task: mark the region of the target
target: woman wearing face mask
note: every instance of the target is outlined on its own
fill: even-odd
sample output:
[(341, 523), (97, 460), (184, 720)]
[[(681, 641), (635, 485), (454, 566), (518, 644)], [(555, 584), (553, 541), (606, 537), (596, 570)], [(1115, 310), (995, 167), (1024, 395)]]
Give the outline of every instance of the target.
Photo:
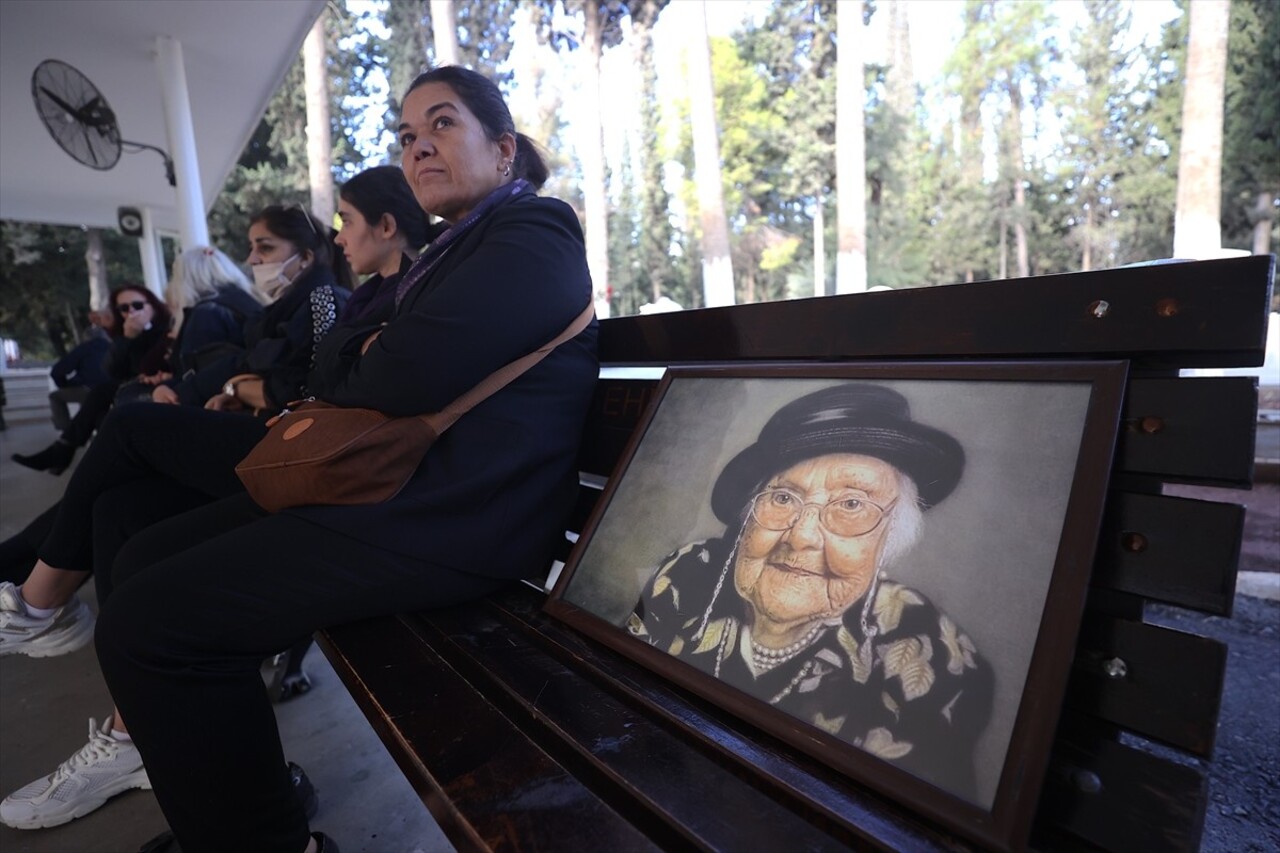
[(166, 305), (146, 288), (130, 285), (112, 290), (110, 301), (115, 321), (111, 329), (112, 341), (104, 366), (110, 380), (92, 389), (71, 422), (54, 443), (40, 452), (31, 455), (13, 454), (13, 459), (23, 466), (59, 475), (71, 464), (77, 450), (88, 442), (111, 407), (117, 390), (121, 384), (138, 377), (157, 373), (165, 368), (171, 316)]
[[(94, 447), (74, 475), (62, 502), (33, 521), (19, 534), (0, 544), (0, 655), (54, 656), (76, 651), (92, 639), (93, 616), (74, 591), (93, 568), (100, 606), (112, 595), (110, 567), (118, 551), (132, 535), (161, 520), (243, 489), (232, 469), (265, 432), (264, 419), (230, 413), (231, 405), (218, 406), (222, 411), (185, 406), (135, 406), (123, 406), (105, 425)], [(352, 178), (340, 190), (339, 214), (344, 224), (335, 241), (358, 274), (370, 275), (347, 305), (352, 328), (378, 328), (389, 314), (396, 285), (432, 229), (399, 168), (375, 167)], [(89, 813), (118, 793), (148, 784), (120, 713), (114, 709), (100, 725), (93, 720), (88, 744), (51, 774), (22, 788), (0, 803), (0, 822), (16, 828), (52, 827)], [(297, 275), (296, 244), (283, 238), (290, 234), (305, 244), (310, 230), (297, 207), (263, 210), (249, 230), (253, 249), (250, 259), (259, 287), (276, 295), (258, 329), (289, 328), (290, 317), (309, 314), (311, 299), (305, 297), (334, 277)], [(270, 392), (286, 369), (264, 372), (258, 383)], [(51, 557), (60, 568), (37, 562), (37, 551)], [(76, 774), (68, 769), (88, 766), (93, 772)], [(249, 339), (251, 350), (270, 338)], [(288, 285), (280, 285), (280, 276), (296, 275)], [(301, 305), (290, 314), (280, 306)], [(302, 395), (300, 387), (285, 402)]]
[[(430, 225), (399, 168), (379, 165), (358, 174), (340, 188), (339, 216), (343, 225), (333, 242), (357, 275), (368, 276), (345, 305), (340, 319), (376, 329), (391, 310), (395, 287), (423, 244), (446, 225)], [(226, 493), (224, 488), (239, 488), (238, 480), (223, 481), (221, 468), (212, 486), (207, 478), (182, 471), (185, 455), (172, 459), (164, 454), (164, 434), (175, 434), (175, 428), (141, 412), (125, 429), (112, 429), (110, 439), (122, 455), (137, 459), (146, 470), (138, 476), (174, 479), (194, 485), (187, 496), (149, 488), (148, 495), (166, 494), (163, 500), (131, 498), (102, 502), (97, 512), (111, 521), (98, 524), (95, 544), (93, 564), (109, 565), (123, 538), (157, 520)], [(0, 545), (0, 583), (22, 584), (30, 575), (40, 545), (48, 537), (58, 512), (57, 504)], [(203, 406), (208, 398), (220, 392), (227, 381), (212, 372), (202, 375), (197, 372), (158, 387), (152, 398), (160, 402)], [(249, 419), (239, 418), (227, 422), (220, 433), (233, 449), (228, 456), (236, 461), (262, 436), (263, 426)], [(312, 233), (302, 222), (298, 207), (264, 210), (254, 222), (274, 221), (281, 232), (290, 233), (293, 225)], [(254, 267), (260, 280), (266, 282), (279, 275), (282, 267), (259, 264)], [(234, 370), (233, 358), (211, 364), (218, 371)], [(221, 253), (204, 247), (188, 251), (204, 260), (204, 252), (216, 252), (213, 258), (226, 259)], [(114, 478), (94, 486), (95, 493), (116, 487)], [(215, 390), (202, 396), (196, 385), (210, 385)], [(301, 385), (286, 402), (302, 396)], [(38, 579), (31, 593), (40, 596)], [(271, 307), (276, 310), (287, 294)], [(133, 478), (131, 472), (115, 479)], [(100, 585), (108, 580), (99, 575)], [(249, 233), (261, 235), (260, 228)]]
[(197, 246), (184, 251), (174, 260), (171, 278), (165, 292), (166, 302), (173, 314), (172, 342), (163, 372), (139, 377), (123, 385), (116, 394), (115, 404), (144, 401), (179, 402), (171, 387), (178, 381), (173, 377), (183, 377), (224, 354), (241, 351), (244, 346), (244, 328), (247, 320), (262, 313), (263, 307), (247, 277), (237, 264), (219, 250), (209, 246)]
[[(102, 609), (95, 641), (104, 676), (146, 764), (145, 773), (182, 850), (192, 853), (254, 847), (292, 853), (329, 851), (331, 841), (311, 831), (292, 790), (259, 668), (263, 656), (287, 648), (322, 626), (475, 599), (548, 565), (577, 493), (577, 455), (582, 426), (598, 378), (594, 322), (470, 411), (436, 442), (400, 493), (383, 503), (354, 506), (306, 506), (268, 515), (242, 493), (154, 525), (126, 543), (111, 569), (118, 586)], [(537, 194), (548, 169), (530, 140), (517, 132), (498, 87), (477, 73), (449, 65), (422, 74), (406, 93), (399, 135), (403, 170), (421, 207), (449, 224), (396, 286), (388, 319), (376, 332), (346, 323), (324, 339), (309, 383), (319, 400), (400, 415), (439, 411), (479, 382), (588, 318), (592, 291), (581, 228), (571, 206)], [(67, 577), (77, 533), (68, 524), (65, 541), (51, 541), (41, 555)], [(203, 434), (183, 436), (204, 451)]]
[(248, 259), (257, 291), (270, 303), (261, 315), (249, 321), (245, 328), (246, 351), (222, 357), (179, 382), (174, 388), (177, 403), (230, 411), (272, 411), (306, 395), (306, 377), (311, 368), (316, 346), (336, 321), (350, 294), (353, 278), (344, 256), (333, 247), (328, 230), (298, 206), (271, 205), (252, 218), (249, 229), (250, 252)]

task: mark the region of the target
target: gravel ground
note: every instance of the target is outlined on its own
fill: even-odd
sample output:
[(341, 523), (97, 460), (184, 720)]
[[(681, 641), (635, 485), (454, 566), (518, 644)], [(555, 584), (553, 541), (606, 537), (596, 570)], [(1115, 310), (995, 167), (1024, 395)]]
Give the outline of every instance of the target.
[[(1280, 616), (1280, 602), (1237, 595), (1232, 619), (1225, 619), (1174, 608), (1148, 607), (1147, 621), (1215, 639), (1228, 644), (1227, 672), (1214, 758), (1210, 767), (1209, 798), (1201, 849), (1207, 853), (1273, 853), (1280, 850)], [(1167, 485), (1164, 492), (1184, 497), (1240, 503), (1247, 507), (1240, 571), (1280, 572), (1280, 483), (1260, 482), (1250, 492)]]
[(1237, 596), (1232, 619), (1202, 615), (1175, 608), (1148, 607), (1148, 621), (1179, 630), (1213, 638), (1228, 644), (1227, 673), (1214, 759), (1210, 766), (1209, 799), (1201, 850), (1210, 853), (1273, 853), (1280, 850), (1280, 699), (1280, 602)]

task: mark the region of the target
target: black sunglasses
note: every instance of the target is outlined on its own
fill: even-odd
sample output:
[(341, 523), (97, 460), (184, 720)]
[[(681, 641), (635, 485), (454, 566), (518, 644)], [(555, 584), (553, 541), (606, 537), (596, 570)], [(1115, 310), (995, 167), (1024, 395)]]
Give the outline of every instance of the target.
[(116, 310), (121, 313), (129, 313), (132, 311), (140, 311), (149, 305), (146, 301), (139, 300), (135, 301), (127, 302), (116, 305)]

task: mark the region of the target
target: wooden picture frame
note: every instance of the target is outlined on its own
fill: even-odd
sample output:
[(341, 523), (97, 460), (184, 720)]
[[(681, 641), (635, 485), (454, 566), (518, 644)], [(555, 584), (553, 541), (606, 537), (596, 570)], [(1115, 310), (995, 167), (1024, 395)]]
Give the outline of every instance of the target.
[(1098, 535), (1127, 371), (1127, 362), (914, 362), (669, 368), (544, 606), (549, 614), (900, 804), (988, 847), (1019, 850), (1027, 840), (1069, 671)]

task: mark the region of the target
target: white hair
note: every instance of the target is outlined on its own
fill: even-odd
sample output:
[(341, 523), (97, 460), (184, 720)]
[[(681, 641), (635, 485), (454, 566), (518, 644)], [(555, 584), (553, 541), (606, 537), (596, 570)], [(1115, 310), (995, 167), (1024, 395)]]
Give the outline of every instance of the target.
[(878, 568), (882, 569), (893, 565), (915, 546), (922, 534), (924, 525), (923, 512), (919, 502), (918, 489), (913, 479), (895, 468), (898, 480), (898, 496), (893, 508), (889, 511), (884, 544)]
[(198, 246), (184, 251), (174, 260), (171, 277), (164, 295), (174, 317), (175, 331), (181, 323), (184, 310), (229, 285), (236, 287), (253, 296), (256, 301), (261, 300), (248, 279), (238, 265), (222, 252), (210, 246)]

